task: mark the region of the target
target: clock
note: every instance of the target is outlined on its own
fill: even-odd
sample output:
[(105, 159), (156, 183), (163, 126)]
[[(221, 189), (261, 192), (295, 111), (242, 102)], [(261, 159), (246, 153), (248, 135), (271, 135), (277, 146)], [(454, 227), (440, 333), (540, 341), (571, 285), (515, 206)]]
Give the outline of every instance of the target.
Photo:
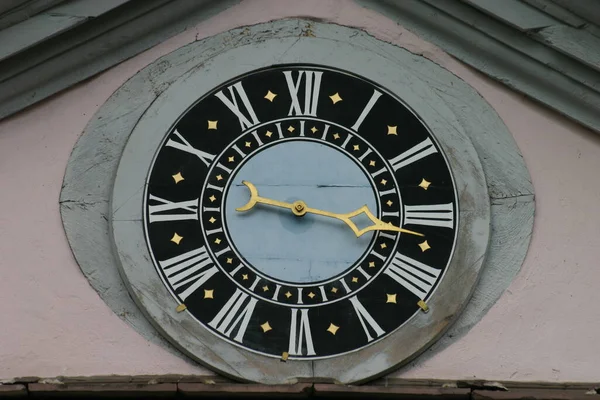
[[(380, 56), (364, 42), (360, 50), (346, 42), (352, 31), (328, 32), (334, 40), (302, 36), (297, 24), (281, 20), (268, 29), (275, 37), (237, 42), (225, 51), (216, 51), (232, 32), (191, 44), (153, 63), (118, 93), (120, 101), (111, 101), (98, 126), (112, 136), (101, 143), (120, 143), (110, 187), (109, 226), (111, 249), (120, 278), (137, 306), (135, 327), (153, 341), (157, 332), (186, 356), (217, 373), (238, 380), (273, 384), (290, 383), (302, 379), (359, 384), (404, 365), (429, 347), (450, 327), (467, 303), (477, 283), (487, 251), (490, 219), (489, 197), (482, 166), (464, 126), (474, 131), (435, 90), (455, 78), (403, 53), (396, 58)], [(116, 112), (128, 121), (124, 127), (108, 117)]]
[(429, 312), (428, 300), (435, 295), (439, 282), (443, 280), (454, 251), (461, 218), (453, 175), (445, 154), (426, 125), (400, 98), (376, 83), (348, 71), (320, 66), (298, 64), (273, 66), (243, 74), (214, 87), (191, 105), (166, 133), (150, 167), (145, 188), (143, 218), (147, 244), (156, 272), (172, 296), (174, 305), (217, 339), (277, 361), (323, 360), (358, 351), (392, 335), (417, 314)]

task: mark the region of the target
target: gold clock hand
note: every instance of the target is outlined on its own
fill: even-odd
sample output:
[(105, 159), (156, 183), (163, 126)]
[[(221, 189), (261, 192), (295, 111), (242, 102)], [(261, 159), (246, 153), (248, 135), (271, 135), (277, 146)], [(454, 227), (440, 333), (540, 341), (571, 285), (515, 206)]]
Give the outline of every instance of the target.
[(258, 191), (252, 183), (248, 181), (242, 181), (243, 184), (247, 186), (250, 191), (251, 196), (249, 201), (243, 206), (235, 209), (237, 211), (242, 212), (247, 211), (253, 208), (256, 204), (260, 203), (289, 209), (293, 211), (294, 209), (294, 204), (275, 200), (267, 198), (262, 197), (258, 195)]
[[(370, 211), (366, 204), (356, 210), (348, 213), (334, 213), (316, 209), (305, 206), (305, 212), (335, 218), (345, 222), (350, 227), (357, 237), (359, 237), (370, 231), (379, 230), (394, 231), (420, 236), (425, 236), (421, 233), (420, 233), (395, 226), (393, 224), (384, 222), (375, 217)], [(356, 224), (350, 219), (362, 213), (364, 213), (375, 224), (359, 230)]]
[[(413, 231), (394, 226), (390, 223), (385, 223), (374, 216), (370, 211), (366, 205), (363, 206), (354, 211), (347, 213), (335, 213), (308, 207), (303, 201), (296, 201), (293, 203), (284, 202), (262, 197), (258, 195), (258, 191), (252, 183), (247, 181), (242, 181), (243, 184), (247, 186), (250, 191), (251, 197), (247, 204), (236, 209), (236, 211), (243, 212), (252, 209), (255, 205), (260, 203), (289, 209), (297, 216), (303, 216), (308, 213), (339, 219), (345, 223), (350, 227), (358, 238), (367, 232), (377, 230), (383, 230), (400, 232), (420, 236), (424, 236), (423, 234)], [(375, 224), (362, 229), (358, 229), (357, 225), (350, 219), (362, 213), (364, 213)]]

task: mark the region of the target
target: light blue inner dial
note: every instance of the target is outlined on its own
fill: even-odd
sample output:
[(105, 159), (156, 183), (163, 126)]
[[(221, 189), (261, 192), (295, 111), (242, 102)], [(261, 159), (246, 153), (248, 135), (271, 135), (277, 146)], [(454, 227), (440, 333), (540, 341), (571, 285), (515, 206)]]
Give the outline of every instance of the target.
[[(250, 196), (248, 188), (242, 184), (243, 179), (255, 184), (260, 196), (291, 203), (300, 199), (310, 207), (337, 213), (348, 213), (366, 204), (374, 215), (378, 214), (377, 199), (369, 179), (357, 163), (340, 151), (320, 143), (309, 141), (287, 141), (279, 143), (256, 154), (243, 165), (234, 176), (225, 199), (225, 216), (230, 238), (242, 258), (260, 272), (278, 280), (295, 283), (310, 283), (329, 279), (343, 272), (356, 263), (370, 246), (374, 233), (369, 232), (357, 238), (351, 229), (341, 220), (310, 214), (298, 218), (289, 210), (259, 203), (249, 211), (239, 212), (234, 209), (248, 203)], [(353, 219), (361, 228), (370, 224), (367, 218)]]

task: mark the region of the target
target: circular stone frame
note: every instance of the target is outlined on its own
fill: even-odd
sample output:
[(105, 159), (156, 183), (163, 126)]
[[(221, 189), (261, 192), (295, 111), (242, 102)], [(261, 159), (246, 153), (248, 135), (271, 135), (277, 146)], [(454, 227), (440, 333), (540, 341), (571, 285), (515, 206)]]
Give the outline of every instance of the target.
[[(328, 379), (344, 383), (359, 383), (381, 375), (414, 358), (442, 335), (463, 309), (476, 286), (488, 249), (491, 219), (490, 200), (523, 196), (524, 216), (533, 215), (533, 196), (527, 173), (517, 148), (497, 115), (470, 87), (442, 68), (420, 57), (387, 43), (371, 44), (375, 39), (360, 31), (333, 25), (294, 20), (282, 20), (231, 31), (188, 45), (156, 61), (123, 86), (99, 111), (76, 146), (70, 160), (61, 197), (61, 211), (69, 242), (83, 271), (98, 290), (113, 283), (119, 285), (115, 265), (119, 268), (125, 285), (140, 308), (158, 331), (184, 353), (210, 368), (235, 379), (268, 383), (291, 383), (297, 378)], [(255, 354), (222, 340), (200, 325), (186, 312), (176, 313), (176, 302), (158, 276), (147, 250), (142, 223), (142, 210), (144, 185), (155, 152), (172, 125), (197, 99), (220, 83), (253, 70), (273, 64), (314, 63), (347, 70), (371, 80), (393, 92), (415, 111), (432, 132), (447, 156), (459, 194), (460, 220), (458, 243), (447, 273), (429, 302), (430, 312), (417, 314), (400, 329), (384, 339), (353, 353), (326, 360), (281, 362), (276, 359)], [(474, 138), (475, 134), (499, 133), (510, 150), (511, 168), (502, 157), (492, 157), (494, 162), (481, 166), (478, 153), (489, 153), (484, 140)], [(104, 297), (114, 310), (136, 309), (124, 299), (123, 284), (113, 291), (119, 299)], [(504, 276), (503, 285), (493, 289), (492, 302), (479, 302), (473, 310), (479, 317), (487, 310), (513, 277)], [(153, 340), (160, 340), (139, 314), (129, 321)], [(457, 88), (464, 93), (462, 98), (477, 115), (465, 115), (452, 92)], [(111, 222), (95, 228), (81, 222), (91, 209), (91, 219), (100, 217)], [(112, 238), (114, 259), (99, 262), (95, 257), (109, 246)], [(107, 174), (114, 177), (112, 195), (110, 183), (92, 187)], [(103, 267), (107, 268), (103, 278), (92, 278), (93, 272)], [(315, 37), (305, 37), (302, 23), (309, 25)], [(89, 167), (98, 157), (103, 160), (92, 173)], [(529, 234), (532, 224), (527, 217), (524, 233)], [(100, 246), (89, 246), (92, 238), (99, 238)], [(468, 320), (459, 327), (464, 330), (475, 322)], [(523, 258), (514, 263), (514, 276)], [(103, 139), (108, 137), (116, 139), (108, 144)], [(509, 175), (515, 168), (521, 174)], [(90, 174), (97, 180), (89, 184)], [(441, 94), (439, 87), (448, 88)]]

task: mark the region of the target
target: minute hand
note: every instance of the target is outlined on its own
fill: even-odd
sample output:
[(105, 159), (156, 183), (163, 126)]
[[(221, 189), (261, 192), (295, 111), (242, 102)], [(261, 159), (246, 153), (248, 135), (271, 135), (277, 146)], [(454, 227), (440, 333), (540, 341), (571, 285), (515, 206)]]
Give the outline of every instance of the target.
[[(418, 236), (424, 236), (423, 234), (395, 226), (390, 223), (386, 223), (377, 218), (372, 214), (367, 205), (363, 205), (363, 206), (354, 211), (347, 213), (334, 213), (304, 206), (306, 212), (338, 219), (346, 223), (350, 227), (358, 238), (369, 231), (382, 230), (401, 232)], [(366, 227), (362, 229), (358, 229), (357, 225), (350, 219), (362, 213), (366, 214), (373, 224), (373, 225)]]

